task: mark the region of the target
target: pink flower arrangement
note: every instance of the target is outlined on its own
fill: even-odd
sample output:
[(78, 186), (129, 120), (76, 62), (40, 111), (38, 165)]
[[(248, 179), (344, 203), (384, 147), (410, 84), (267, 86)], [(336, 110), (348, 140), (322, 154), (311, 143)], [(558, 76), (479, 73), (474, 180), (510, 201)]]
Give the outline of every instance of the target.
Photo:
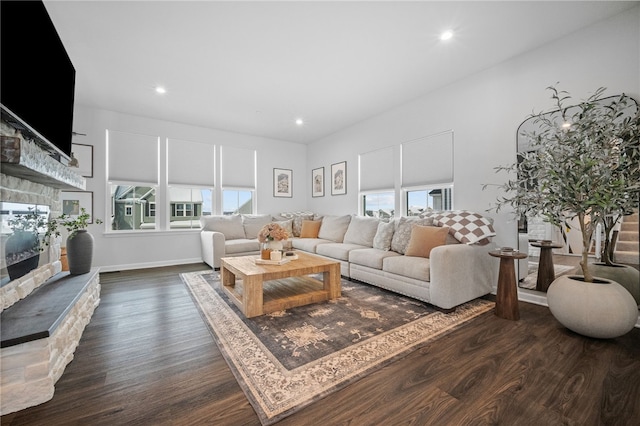
[(279, 240), (277, 241), (286, 240), (289, 236), (286, 230), (280, 225), (277, 223), (273, 222), (266, 225), (262, 228), (258, 234), (258, 238), (259, 242), (263, 243), (268, 241)]

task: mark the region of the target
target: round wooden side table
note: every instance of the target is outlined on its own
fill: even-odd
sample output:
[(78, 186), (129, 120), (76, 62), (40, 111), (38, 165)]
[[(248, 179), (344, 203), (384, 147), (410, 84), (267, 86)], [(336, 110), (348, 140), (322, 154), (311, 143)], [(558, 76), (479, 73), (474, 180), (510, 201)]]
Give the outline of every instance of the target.
[(509, 251), (494, 250), (489, 252), (489, 255), (500, 258), (500, 262), (498, 282), (496, 298), (496, 308), (495, 313), (498, 317), (511, 320), (519, 320), (519, 312), (516, 277), (515, 270), (514, 261), (528, 257), (527, 254), (516, 251)]
[(549, 286), (555, 279), (555, 274), (552, 254), (552, 249), (565, 247), (561, 244), (548, 241), (534, 241), (529, 244), (534, 247), (540, 248), (539, 260), (536, 287), (537, 291), (547, 292)]

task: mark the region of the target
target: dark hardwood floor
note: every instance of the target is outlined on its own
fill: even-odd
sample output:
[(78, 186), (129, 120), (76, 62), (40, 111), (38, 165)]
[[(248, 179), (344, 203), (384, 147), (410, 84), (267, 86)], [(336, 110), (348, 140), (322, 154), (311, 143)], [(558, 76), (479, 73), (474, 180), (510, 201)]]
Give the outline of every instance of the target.
[[(281, 421), (279, 425), (451, 425), (484, 424), (523, 425), (640, 425), (640, 328), (622, 337), (610, 340), (595, 340), (574, 334), (560, 325), (545, 307), (520, 302), (521, 320), (514, 321), (503, 320), (490, 313), (481, 316), (468, 325), (339, 391)], [(86, 329), (72, 361), (57, 384), (53, 399), (41, 405), (3, 416), (0, 421), (2, 425), (260, 425), (258, 419), (226, 364), (178, 274), (182, 272), (207, 269), (203, 264), (101, 274), (102, 292), (101, 303)]]

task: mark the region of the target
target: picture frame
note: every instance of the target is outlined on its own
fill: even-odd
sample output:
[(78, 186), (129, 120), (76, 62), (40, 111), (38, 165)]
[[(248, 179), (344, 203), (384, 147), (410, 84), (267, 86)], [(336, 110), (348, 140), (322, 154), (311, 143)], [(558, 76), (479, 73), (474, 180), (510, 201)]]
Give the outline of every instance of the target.
[(320, 167), (312, 170), (312, 197), (322, 197), (325, 196), (324, 167)]
[(61, 196), (60, 196), (62, 207), (62, 213), (71, 217), (72, 218), (77, 218), (80, 214), (81, 208), (84, 208), (85, 210), (90, 216), (88, 223), (93, 223), (93, 192), (89, 191), (61, 191)]
[(78, 144), (72, 143), (72, 152), (75, 159), (77, 159), (77, 171), (81, 176), (89, 178), (93, 178), (93, 145)]
[(293, 173), (291, 169), (285, 169), (273, 168), (273, 189), (274, 197), (282, 197), (291, 198), (293, 193), (292, 190), (292, 175)]
[(347, 190), (347, 165), (346, 161), (341, 162), (332, 164), (331, 169), (331, 195), (342, 195), (346, 194)]

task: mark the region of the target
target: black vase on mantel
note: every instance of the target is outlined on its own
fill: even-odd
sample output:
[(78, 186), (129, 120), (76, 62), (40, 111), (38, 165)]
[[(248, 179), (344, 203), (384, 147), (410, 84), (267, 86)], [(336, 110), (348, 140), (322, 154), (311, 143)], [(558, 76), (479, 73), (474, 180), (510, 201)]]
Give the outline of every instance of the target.
[(66, 241), (68, 266), (70, 274), (77, 275), (88, 273), (91, 270), (94, 239), (92, 235), (85, 230), (77, 230), (72, 236), (68, 237)]

